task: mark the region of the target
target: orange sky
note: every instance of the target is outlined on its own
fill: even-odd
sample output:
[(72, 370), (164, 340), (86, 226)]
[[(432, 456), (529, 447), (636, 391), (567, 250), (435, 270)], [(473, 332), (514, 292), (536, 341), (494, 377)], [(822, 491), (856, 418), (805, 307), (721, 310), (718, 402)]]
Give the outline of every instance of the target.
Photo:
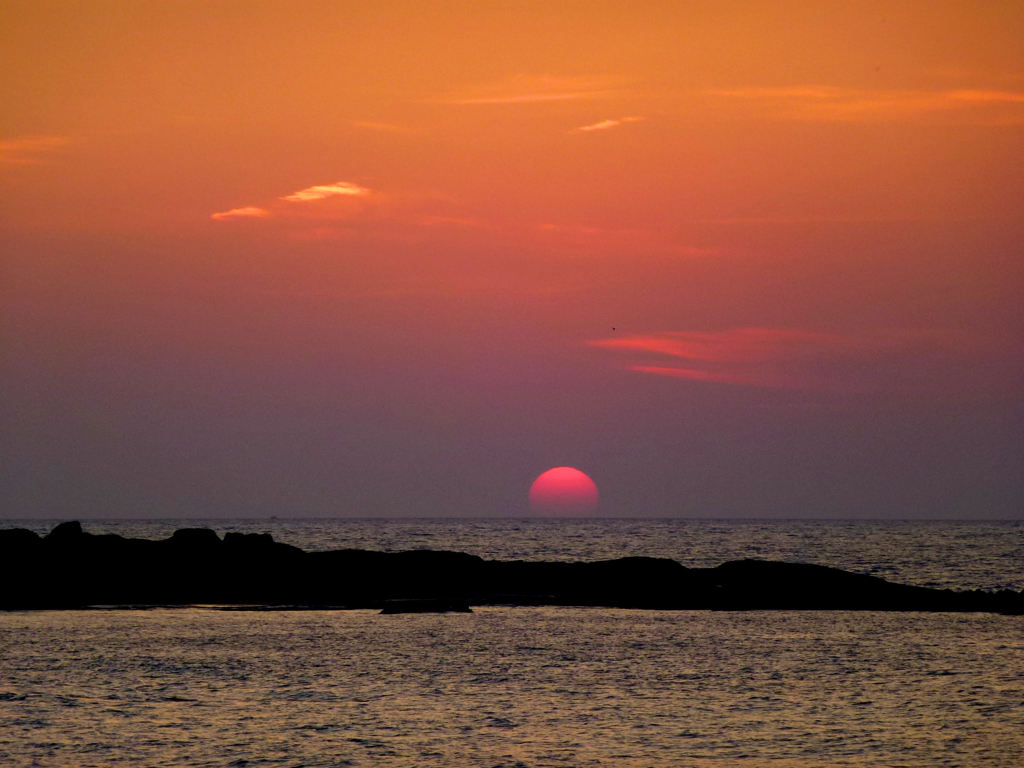
[(595, 477), (606, 515), (1019, 516), (1022, 498), (1021, 312), (1024, 170), (1024, 7), (1016, 3), (718, 3), (126, 2), (5, 2), (0, 30), (0, 207), (4, 452), (17, 457), (4, 479), (5, 515), (81, 514), (522, 514), (530, 479), (551, 465), (577, 465)]

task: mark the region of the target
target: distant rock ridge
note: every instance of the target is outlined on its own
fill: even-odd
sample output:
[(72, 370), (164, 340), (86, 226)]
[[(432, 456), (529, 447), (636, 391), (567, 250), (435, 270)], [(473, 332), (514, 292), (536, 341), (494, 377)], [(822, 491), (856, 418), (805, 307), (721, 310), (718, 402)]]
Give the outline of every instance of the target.
[(102, 605), (131, 606), (210, 604), (247, 607), (376, 608), (437, 604), (442, 605), (565, 605), (688, 610), (852, 610), (990, 612), (1024, 615), (1024, 591), (953, 591), (895, 584), (876, 577), (818, 565), (755, 560), (732, 561), (713, 568), (688, 568), (670, 559), (639, 557), (590, 562), (493, 561), (460, 552), (423, 550), (386, 552), (346, 549), (311, 553), (273, 540), (270, 534), (227, 533), (222, 539), (211, 529), (185, 528), (162, 540), (131, 539), (114, 534), (90, 534), (76, 521), (61, 523), (44, 537), (26, 529), (0, 529), (0, 565), (4, 575), (0, 593), (0, 610), (74, 608)]

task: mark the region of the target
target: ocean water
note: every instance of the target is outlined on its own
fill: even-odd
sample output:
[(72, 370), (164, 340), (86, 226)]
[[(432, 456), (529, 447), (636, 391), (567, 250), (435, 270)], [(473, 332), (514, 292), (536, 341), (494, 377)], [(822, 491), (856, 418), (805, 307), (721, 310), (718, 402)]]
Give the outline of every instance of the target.
[[(490, 559), (600, 560), (626, 556), (667, 557), (690, 567), (709, 567), (747, 557), (827, 565), (913, 585), (959, 589), (1024, 589), (1024, 521), (879, 521), (619, 519), (440, 519), (324, 519), (82, 520), (85, 530), (95, 533), (111, 532), (139, 538), (165, 538), (178, 528), (192, 526), (210, 527), (222, 535), (227, 531), (270, 532), (275, 539), (308, 550), (355, 548), (389, 551), (426, 548), (462, 551)], [(45, 534), (61, 520), (0, 520), (0, 527), (26, 527)]]
[[(1024, 618), (983, 614), (643, 611), (609, 609), (483, 607), (471, 614), (383, 616), (371, 611), (261, 612), (190, 608), (131, 611), (0, 612), (0, 766), (50, 768), (116, 766), (436, 766), (530, 768), (549, 766), (928, 766), (1019, 767), (1024, 753)], [(153, 521), (84, 521), (85, 530), (159, 539), (186, 525), (272, 533), (276, 539), (310, 549), (455, 549), (493, 558), (590, 559), (652, 554), (703, 567), (742, 557), (818, 562), (914, 584), (988, 588), (1024, 586), (1024, 527), (1021, 523), (626, 520), (161, 520)], [(2, 521), (46, 532), (57, 522)]]
[(588, 609), (487, 607), (470, 614), (385, 616), (369, 611), (293, 612), (232, 612), (198, 609), (130, 611), (28, 612), (0, 614), (0, 765), (13, 766), (251, 766), (505, 766), (886, 766), (1018, 766), (1024, 751), (1024, 618), (976, 614), (904, 614), (829, 612), (667, 612)]

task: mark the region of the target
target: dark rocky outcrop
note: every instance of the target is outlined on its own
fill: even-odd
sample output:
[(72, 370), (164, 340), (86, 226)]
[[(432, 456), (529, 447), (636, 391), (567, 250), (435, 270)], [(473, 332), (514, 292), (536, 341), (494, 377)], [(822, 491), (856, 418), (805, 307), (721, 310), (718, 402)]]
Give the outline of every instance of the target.
[(0, 609), (76, 608), (94, 605), (166, 605), (209, 604), (244, 606), (382, 608), (387, 612), (466, 609), (471, 605), (580, 605), (654, 609), (976, 611), (1024, 614), (1024, 592), (949, 591), (895, 584), (879, 578), (817, 565), (750, 560), (735, 561), (707, 569), (688, 568), (668, 559), (632, 557), (596, 562), (487, 561), (465, 553), (438, 551), (377, 552), (358, 550), (308, 552), (274, 541), (269, 534), (228, 533), (222, 539), (209, 529), (181, 529), (165, 540), (155, 541), (85, 533), (77, 522), (66, 522), (43, 537), (24, 529), (0, 530)]
[(422, 599), (403, 599), (385, 600), (380, 614), (427, 613), (447, 613), (451, 612), (466, 613), (472, 612), (467, 603), (458, 600), (426, 598)]

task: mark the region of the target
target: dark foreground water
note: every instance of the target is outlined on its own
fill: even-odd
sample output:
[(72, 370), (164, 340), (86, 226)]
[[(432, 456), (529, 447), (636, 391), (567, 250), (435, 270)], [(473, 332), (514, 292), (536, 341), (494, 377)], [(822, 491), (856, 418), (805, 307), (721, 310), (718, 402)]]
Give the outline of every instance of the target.
[(0, 685), (0, 764), (7, 766), (676, 766), (1017, 766), (1024, 751), (1024, 618), (987, 615), (777, 612), (656, 612), (592, 609), (495, 607), (464, 615), (378, 615), (372, 612), (226, 612), (202, 609), (12, 613), (0, 615), (3, 676)]
[[(373, 612), (230, 612), (208, 609), (0, 613), (0, 766), (80, 767), (103, 766), (447, 766), (470, 767), (617, 766), (1021, 766), (1024, 753), (1024, 617), (966, 614), (807, 612), (666, 612), (599, 609), (488, 607), (467, 615), (378, 615)], [(420, 520), (162, 520), (154, 521), (84, 521), (88, 530), (159, 539), (186, 525), (273, 533), (276, 539), (306, 548), (455, 549), (493, 558), (590, 559), (653, 554), (701, 567), (743, 557), (817, 562), (910, 583), (959, 588), (1024, 588), (1024, 525), (1018, 522), (968, 523), (945, 522)], [(4, 522), (47, 531), (56, 522)]]

